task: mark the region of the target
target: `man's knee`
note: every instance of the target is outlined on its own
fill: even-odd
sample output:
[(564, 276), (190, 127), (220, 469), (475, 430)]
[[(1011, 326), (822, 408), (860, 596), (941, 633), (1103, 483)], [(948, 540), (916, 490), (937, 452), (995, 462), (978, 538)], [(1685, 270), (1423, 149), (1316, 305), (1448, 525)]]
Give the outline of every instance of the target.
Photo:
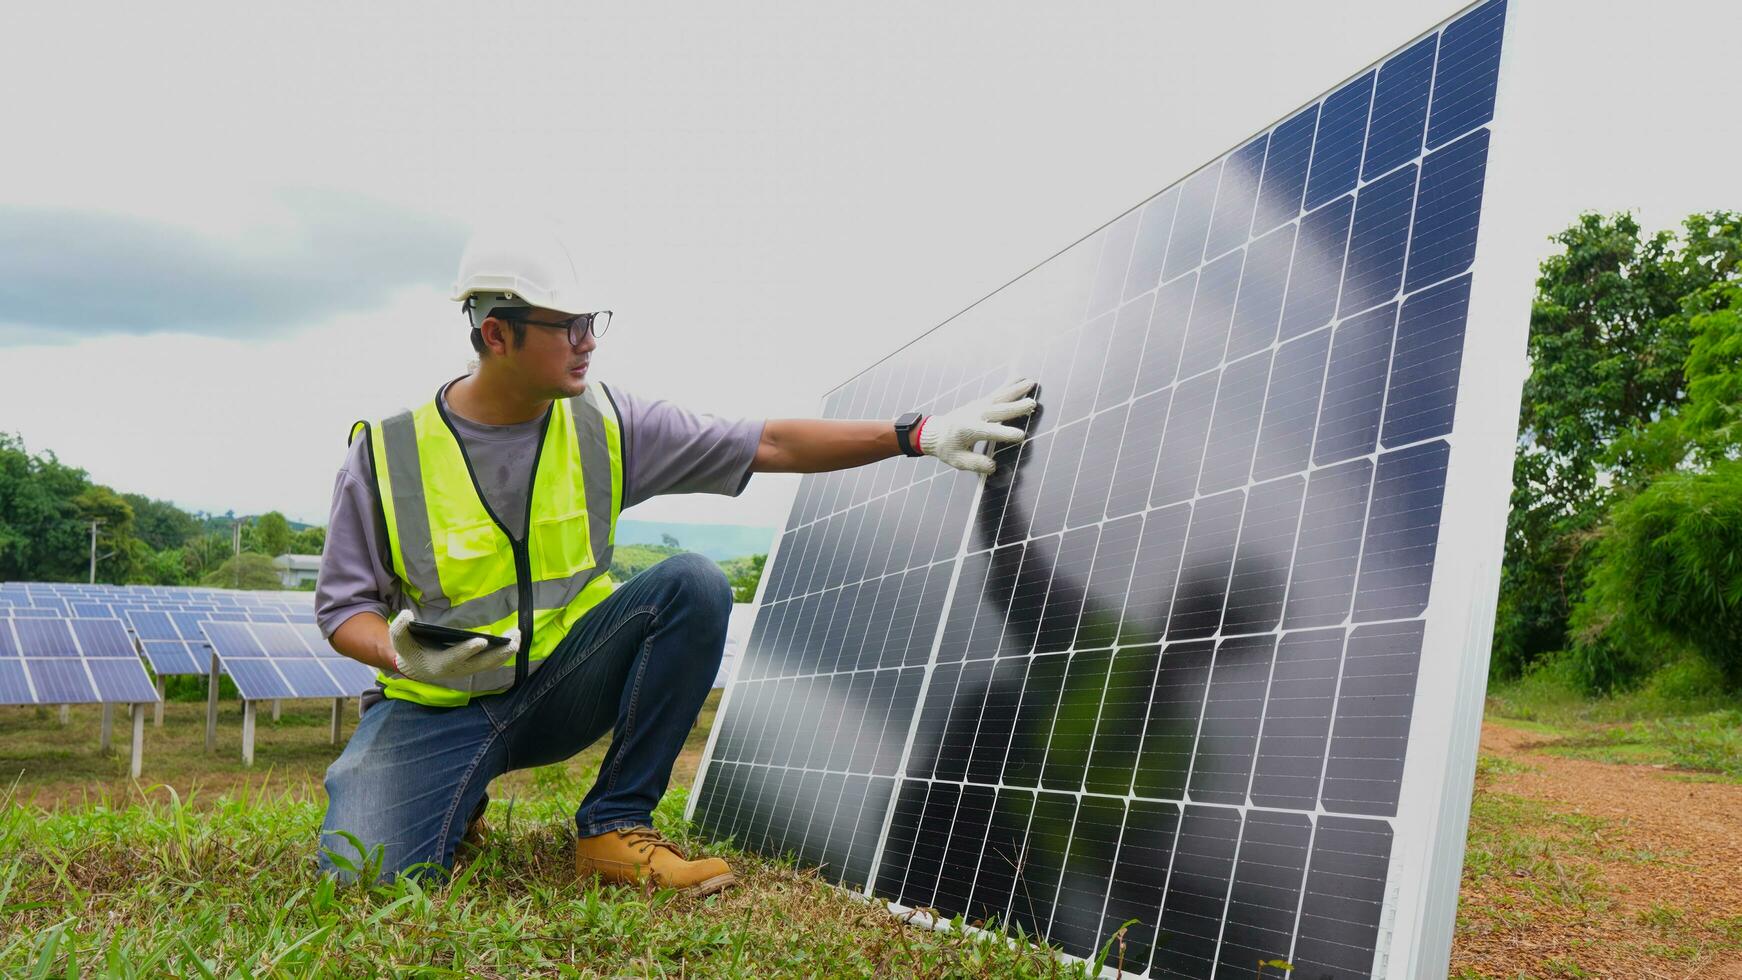
[(669, 558), (655, 566), (656, 570), (663, 569), (684, 601), (700, 612), (718, 620), (723, 624), (730, 613), (733, 597), (731, 586), (723, 570), (711, 559), (697, 553), (684, 553)]

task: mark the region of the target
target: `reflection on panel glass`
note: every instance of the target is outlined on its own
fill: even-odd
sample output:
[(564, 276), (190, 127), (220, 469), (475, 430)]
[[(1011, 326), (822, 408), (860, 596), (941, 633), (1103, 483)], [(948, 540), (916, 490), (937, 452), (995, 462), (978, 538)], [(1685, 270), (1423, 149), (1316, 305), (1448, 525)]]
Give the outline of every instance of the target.
[[(1260, 960), (1288, 960), (1300, 976), (1367, 976), (1374, 963), (1444, 501), (1492, 109), (1503, 0), (1491, 0), (1210, 163), (829, 395), (826, 414), (851, 419), (947, 409), (1019, 375), (1040, 381), (1026, 442), (997, 450), (998, 471), (982, 483), (926, 461), (899, 460), (804, 479), (769, 572), (754, 636), (730, 692), (695, 810), (704, 832), (765, 852), (792, 854), (829, 877), (905, 905), (1022, 932), (1091, 958), (1123, 927), (1119, 969), (1147, 976), (1251, 975)], [(969, 353), (996, 335), (1014, 352), (997, 365)]]

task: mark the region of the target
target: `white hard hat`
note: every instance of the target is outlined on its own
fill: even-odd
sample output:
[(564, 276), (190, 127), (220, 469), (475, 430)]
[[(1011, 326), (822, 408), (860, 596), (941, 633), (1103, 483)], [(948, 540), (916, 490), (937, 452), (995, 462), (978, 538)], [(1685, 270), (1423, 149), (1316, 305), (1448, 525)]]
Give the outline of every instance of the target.
[(462, 253), (451, 299), (464, 303), (473, 323), (476, 327), (495, 306), (535, 306), (569, 314), (592, 312), (598, 309), (583, 291), (573, 255), (553, 226), (532, 224), (485, 227), (474, 232)]

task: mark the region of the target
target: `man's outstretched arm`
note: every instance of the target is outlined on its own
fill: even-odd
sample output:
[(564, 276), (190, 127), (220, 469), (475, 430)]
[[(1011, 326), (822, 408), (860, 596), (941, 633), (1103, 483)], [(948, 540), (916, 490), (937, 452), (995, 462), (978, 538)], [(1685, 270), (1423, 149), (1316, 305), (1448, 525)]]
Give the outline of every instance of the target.
[[(861, 466), (901, 454), (891, 421), (879, 420), (777, 419), (766, 422), (751, 465), (752, 472), (816, 473)], [(971, 402), (951, 412), (925, 418), (917, 433), (918, 443), (923, 452), (958, 468), (990, 474), (993, 463), (988, 455), (971, 451), (977, 442), (1000, 443), (1021, 441), (1023, 430), (1004, 423), (1024, 417), (1035, 409), (1035, 399), (1024, 396), (1035, 386), (1032, 381), (1020, 380), (983, 399)]]

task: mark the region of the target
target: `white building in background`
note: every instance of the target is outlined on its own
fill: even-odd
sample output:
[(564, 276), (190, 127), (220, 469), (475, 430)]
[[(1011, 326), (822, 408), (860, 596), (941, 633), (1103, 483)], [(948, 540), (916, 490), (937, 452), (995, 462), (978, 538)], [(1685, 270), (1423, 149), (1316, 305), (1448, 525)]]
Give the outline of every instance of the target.
[(714, 688), (724, 688), (728, 683), (748, 643), (753, 625), (757, 607), (754, 603), (734, 603), (730, 613), (726, 643), (720, 667), (713, 684)]
[(295, 590), (316, 582), (318, 576), (321, 560), (320, 555), (305, 555), (285, 554), (272, 558), (272, 563), (279, 575), (281, 583), (287, 590)]

